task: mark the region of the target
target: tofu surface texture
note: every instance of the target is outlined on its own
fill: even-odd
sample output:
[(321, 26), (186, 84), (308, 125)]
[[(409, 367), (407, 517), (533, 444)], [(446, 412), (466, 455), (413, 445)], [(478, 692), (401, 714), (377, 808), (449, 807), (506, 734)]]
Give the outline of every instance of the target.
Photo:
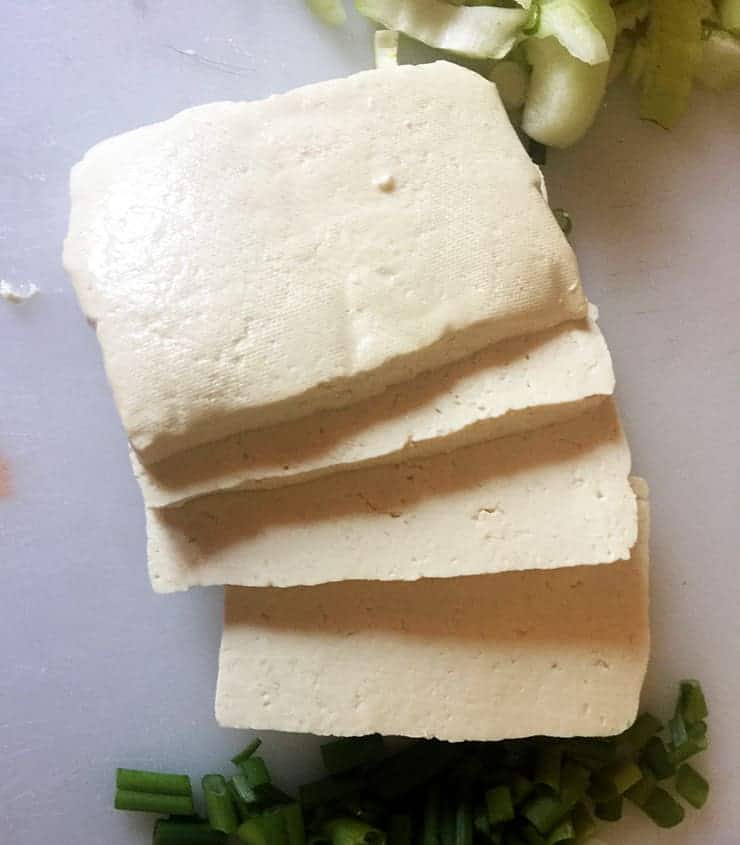
[(108, 375), (126, 431), (141, 459), (147, 464), (200, 444), (357, 402), (397, 383), (467, 356), (501, 339), (533, 333), (587, 314), (575, 258), (542, 195), (541, 176), (518, 141), (493, 84), (474, 72), (445, 62), (368, 71), (255, 102), (219, 102), (183, 111), (170, 119), (106, 140), (91, 149), (72, 170), (70, 224), (63, 256), (85, 314), (95, 324)]
[(618, 734), (635, 719), (649, 652), (648, 598), (649, 514), (646, 485), (638, 478), (640, 533), (629, 560), (606, 566), (588, 566), (447, 579), (427, 579), (414, 584), (363, 581), (290, 588), (229, 588), (226, 592), (225, 624), (220, 655), (215, 715), (221, 725), (233, 728), (271, 729), (339, 735), (389, 734), (457, 740), (493, 740), (542, 734), (558, 736)]
[(336, 474), (308, 483), (269, 490), (215, 494), (196, 499), (178, 508), (147, 509), (148, 561), (154, 590), (167, 593), (198, 585), (293, 586), (354, 579), (401, 580), (493, 573), (498, 571), (608, 563), (628, 557), (637, 533), (636, 501), (629, 483), (630, 453), (613, 401), (608, 398), (592, 411), (561, 424), (474, 445), (430, 458)]
[(204, 445), (148, 466), (142, 463), (131, 449), (131, 460), (147, 506), (168, 507), (217, 490), (270, 488), (298, 483), (343, 470), (424, 457), (474, 443), (553, 424), (585, 412), (613, 393), (614, 376), (610, 355), (596, 321), (597, 311), (592, 305), (588, 320), (567, 323), (529, 336), (507, 339), (446, 367), (416, 376), (415, 380), (388, 388), (380, 395), (343, 409), (319, 412), (307, 418), (260, 430), (243, 432), (220, 441)]

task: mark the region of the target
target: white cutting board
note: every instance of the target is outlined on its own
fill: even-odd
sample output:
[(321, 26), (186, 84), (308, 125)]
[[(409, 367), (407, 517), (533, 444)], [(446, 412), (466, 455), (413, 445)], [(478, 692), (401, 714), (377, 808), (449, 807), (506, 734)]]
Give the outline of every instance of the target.
[[(50, 842), (130, 845), (149, 842), (150, 821), (111, 811), (114, 767), (123, 764), (202, 773), (219, 765), (246, 739), (244, 734), (218, 729), (211, 714), (222, 599), (218, 589), (157, 598), (146, 583), (143, 512), (93, 333), (82, 319), (58, 260), (66, 223), (67, 170), (93, 142), (202, 102), (256, 97), (368, 67), (373, 62), (367, 25), (354, 18), (351, 27), (334, 32), (313, 21), (300, 0), (68, 0), (64, 3), (4, 0), (0, 40), (0, 279), (38, 283), (42, 295), (21, 307), (0, 301), (0, 457), (6, 464), (0, 508), (0, 655), (0, 842), (45, 845)], [(740, 732), (738, 725), (740, 634), (740, 355), (740, 96), (695, 96), (689, 118), (672, 135), (637, 120), (635, 97), (626, 88), (613, 92), (595, 130), (575, 150), (551, 156), (546, 169), (553, 204), (571, 211), (587, 293), (601, 308), (601, 322), (614, 356), (624, 420), (633, 446), (635, 470), (649, 479), (653, 498), (653, 659), (644, 701), (662, 714), (672, 705), (675, 682), (684, 675), (700, 676), (710, 697), (713, 746), (697, 766), (709, 774), (714, 788), (710, 805), (675, 832), (662, 835), (641, 819), (609, 828), (602, 838), (619, 844), (734, 845), (740, 841)], [(318, 767), (317, 740), (269, 733), (265, 753), (289, 787)]]

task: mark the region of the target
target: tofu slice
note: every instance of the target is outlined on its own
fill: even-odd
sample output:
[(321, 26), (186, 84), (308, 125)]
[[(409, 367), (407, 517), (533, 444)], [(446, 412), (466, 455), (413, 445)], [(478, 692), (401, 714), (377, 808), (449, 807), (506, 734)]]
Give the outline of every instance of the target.
[(148, 557), (153, 588), (162, 593), (199, 585), (294, 586), (352, 579), (403, 580), (491, 573), (502, 571), (606, 563), (627, 558), (637, 535), (636, 499), (629, 485), (630, 453), (612, 400), (606, 400), (594, 410), (571, 421), (519, 435), (486, 442), (422, 460), (341, 473), (309, 483), (270, 490), (211, 495), (196, 499), (180, 508), (147, 509)]
[(458, 740), (493, 740), (541, 734), (559, 736), (605, 736), (623, 731), (635, 718), (649, 654), (648, 593), (649, 512), (646, 484), (636, 478), (641, 529), (630, 559), (607, 566), (590, 566), (444, 579), (427, 579), (414, 583), (360, 581), (291, 588), (229, 588), (226, 592), (225, 623), (219, 662), (216, 717), (221, 726), (341, 735), (386, 734)]
[(262, 428), (329, 408), (343, 407), (509, 337), (533, 333), (587, 313), (574, 256), (541, 194), (541, 176), (520, 144), (493, 85), (478, 74), (444, 61), (430, 64), (369, 71), (254, 102), (222, 102), (189, 109), (167, 120), (105, 141), (91, 149), (71, 174), (71, 218), (63, 256), (84, 312), (96, 326), (108, 375), (129, 438), (145, 464), (243, 430)]
[(592, 305), (587, 321), (570, 322), (534, 335), (510, 339), (485, 349), (467, 359), (420, 376), (410, 382), (388, 388), (383, 394), (344, 409), (320, 412), (305, 419), (262, 430), (243, 432), (218, 442), (196, 448), (148, 466), (143, 464), (131, 450), (131, 460), (147, 506), (169, 507), (216, 490), (263, 489), (299, 483), (339, 471), (423, 457), (566, 420), (593, 408), (614, 390), (614, 374), (609, 353), (596, 321), (597, 311)]

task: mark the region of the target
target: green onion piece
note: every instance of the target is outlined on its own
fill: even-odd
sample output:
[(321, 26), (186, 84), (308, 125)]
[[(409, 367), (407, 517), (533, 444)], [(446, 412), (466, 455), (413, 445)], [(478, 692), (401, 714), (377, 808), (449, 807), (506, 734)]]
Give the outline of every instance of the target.
[(330, 777), (302, 785), (299, 789), (299, 799), (305, 810), (313, 809), (324, 804), (337, 802), (358, 792), (364, 787), (364, 781), (356, 778), (344, 778), (340, 780)]
[[(530, 824), (525, 824), (518, 831), (521, 835), (521, 840), (518, 836), (515, 841), (524, 842), (528, 845), (547, 845), (547, 839), (542, 835)], [(507, 838), (506, 845), (510, 842)]]
[(459, 798), (457, 802), (455, 818), (455, 845), (473, 845), (473, 817), (472, 802), (467, 794), (462, 794)]
[(565, 819), (556, 825), (548, 835), (546, 841), (546, 845), (557, 845), (558, 843), (571, 842), (575, 837), (575, 830), (571, 819)]
[(641, 768), (642, 778), (625, 792), (625, 797), (627, 798), (638, 807), (643, 807), (656, 787), (657, 781), (652, 772), (646, 768)]
[(262, 741), (258, 738), (253, 738), (243, 750), (233, 757), (232, 756), (231, 761), (234, 765), (238, 766), (251, 757), (261, 745)]
[(153, 845), (221, 845), (226, 842), (226, 835), (219, 831), (212, 829), (208, 823), (202, 821), (196, 822), (185, 822), (168, 819), (160, 819), (155, 822), (152, 840)]
[(629, 728), (616, 738), (617, 753), (621, 756), (632, 756), (642, 749), (647, 743), (650, 738), (663, 729), (663, 723), (650, 713), (642, 713)]
[(640, 116), (669, 129), (676, 125), (686, 108), (691, 90), (694, 73), (701, 55), (702, 24), (699, 4), (694, 0), (651, 0), (647, 44), (647, 55), (640, 106)]
[(584, 803), (580, 802), (574, 807), (571, 818), (575, 833), (575, 837), (578, 842), (583, 842), (593, 835), (597, 827), (596, 823)]
[(116, 786), (119, 790), (169, 795), (192, 796), (192, 788), (189, 776), (176, 774), (118, 768), (116, 772)]
[(669, 729), (671, 736), (671, 742), (674, 748), (684, 745), (688, 740), (688, 735), (686, 725), (680, 712), (676, 712), (674, 716), (669, 722)]
[(236, 833), (237, 838), (248, 845), (288, 845), (288, 836), (283, 815), (279, 812), (269, 811), (249, 818), (238, 827)]
[(296, 802), (281, 806), (278, 812), (282, 817), (287, 836), (288, 845), (305, 845), (306, 840), (304, 819), (302, 809), (300, 804)]
[(227, 788), (230, 795), (240, 821), (243, 821), (255, 814), (255, 804), (249, 804), (243, 800), (233, 783), (232, 779), (227, 780)]
[(253, 791), (260, 806), (264, 807), (268, 807), (280, 804), (289, 804), (294, 802), (293, 798), (271, 783), (264, 783), (253, 787)]
[(510, 8), (453, 6), (440, 0), (356, 0), (355, 6), (361, 14), (390, 30), (396, 30), (431, 47), (480, 59), (502, 59), (515, 46), (529, 17), (529, 12), (519, 8)]
[(380, 830), (355, 819), (344, 817), (339, 817), (328, 822), (323, 826), (331, 840), (332, 845), (384, 845), (386, 838), (385, 834)]
[(463, 745), (430, 740), (420, 740), (408, 746), (398, 753), (383, 760), (373, 772), (370, 785), (381, 799), (388, 800), (398, 798), (432, 780), (460, 759), (463, 753)]
[(422, 828), (422, 845), (439, 845), (440, 839), (439, 829), (441, 818), (441, 809), (440, 788), (439, 784), (435, 783), (430, 785), (426, 792)]
[(534, 789), (534, 784), (527, 778), (518, 772), (514, 772), (509, 779), (509, 784), (511, 791), (513, 802), (515, 806), (520, 805), (531, 794)]
[(442, 801), (441, 808), (439, 833), (440, 837), (440, 845), (456, 845), (456, 807), (452, 801), (448, 799)]
[(599, 803), (595, 803), (594, 808), (594, 813), (597, 818), (608, 821), (618, 821), (623, 816), (623, 796), (620, 795), (615, 798), (605, 802)]
[(567, 808), (571, 808), (584, 797), (591, 781), (591, 772), (584, 766), (571, 760), (566, 760), (562, 768), (560, 782), (560, 799)]
[(239, 800), (244, 803), (247, 807), (252, 808), (257, 805), (259, 801), (255, 791), (249, 783), (247, 776), (243, 773), (239, 773), (230, 778), (230, 783)]
[(665, 828), (673, 827), (680, 823), (684, 817), (684, 811), (680, 804), (667, 792), (660, 787), (656, 787), (652, 792), (641, 809), (659, 826)]
[(619, 761), (606, 767), (599, 772), (596, 779), (600, 782), (606, 781), (612, 784), (617, 795), (623, 794), (631, 787), (640, 781), (642, 777), (642, 772), (639, 766), (635, 763), (628, 761)]
[(181, 795), (169, 795), (158, 793), (148, 793), (129, 790), (117, 789), (114, 803), (115, 809), (120, 810), (145, 812), (161, 814), (189, 816), (195, 814), (192, 797)]
[(694, 769), (688, 764), (683, 764), (678, 770), (675, 783), (677, 792), (694, 807), (699, 809), (703, 806), (707, 799), (709, 790), (709, 785), (702, 775)]
[(581, 757), (585, 760), (604, 763), (613, 762), (616, 758), (616, 747), (614, 741), (606, 741), (601, 739), (589, 738), (573, 738), (557, 743), (564, 755), (575, 758), (580, 761)]
[(515, 816), (511, 789), (505, 785), (492, 788), (485, 793), (485, 797), (488, 821), (491, 825), (495, 825), (512, 820)]
[(346, 22), (346, 14), (341, 0), (306, 0), (309, 7), (324, 23), (334, 26), (340, 26)]
[(675, 772), (675, 766), (663, 742), (659, 737), (655, 736), (647, 743), (640, 756), (640, 762), (648, 766), (655, 775), (658, 780), (662, 780), (672, 776)]
[(542, 39), (553, 37), (577, 60), (590, 65), (596, 65), (608, 62), (610, 57), (616, 35), (616, 19), (609, 0), (542, 0), (539, 4), (539, 18), (536, 31), (530, 37)]
[(210, 826), (214, 829), (228, 834), (235, 832), (239, 825), (239, 821), (235, 807), (225, 779), (221, 774), (207, 774), (202, 779), (202, 787)]
[(704, 721), (708, 715), (708, 710), (705, 698), (700, 683), (692, 679), (681, 681), (680, 687), (679, 700), (677, 706), (677, 710), (681, 713), (684, 723), (688, 726)]
[(546, 746), (540, 750), (536, 761), (534, 782), (537, 784), (542, 784), (549, 787), (555, 792), (559, 792), (560, 788), (560, 775), (562, 760), (562, 754), (559, 748), (555, 746)]
[(523, 807), (520, 814), (525, 818), (542, 834), (548, 834), (553, 827), (561, 820), (568, 810), (558, 798), (548, 791), (543, 791), (530, 798)]
[(563, 233), (567, 236), (571, 233), (573, 227), (571, 218), (567, 211), (562, 208), (556, 208), (552, 210), (555, 218)]
[(322, 745), (320, 750), (324, 765), (328, 773), (334, 775), (344, 773), (363, 766), (375, 764), (385, 756), (385, 749), (382, 737), (376, 733), (369, 736), (344, 738)]
[(407, 814), (392, 814), (389, 820), (388, 829), (388, 845), (411, 845), (412, 839), (412, 829), (411, 816)]
[(239, 767), (246, 778), (250, 786), (255, 787), (271, 783), (271, 778), (263, 757), (251, 756), (240, 762)]

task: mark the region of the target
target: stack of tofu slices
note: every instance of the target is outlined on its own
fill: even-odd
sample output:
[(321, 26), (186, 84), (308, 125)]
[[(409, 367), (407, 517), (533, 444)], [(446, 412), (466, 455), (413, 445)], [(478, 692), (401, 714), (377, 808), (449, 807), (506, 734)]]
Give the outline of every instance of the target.
[(228, 585), (215, 714), (224, 726), (348, 735), (375, 732), (456, 740), (549, 735), (606, 735), (621, 731), (634, 719), (648, 655), (648, 507), (644, 482), (630, 476), (630, 454), (613, 399), (614, 379), (609, 352), (581, 287), (575, 259), (548, 206), (541, 176), (518, 141), (492, 82), (456, 65), (441, 62), (365, 72), (255, 102), (222, 102), (199, 107), (99, 144), (73, 169), (71, 219), (64, 259), (85, 313), (95, 326), (146, 506), (149, 572), (155, 591), (170, 592), (198, 585)]

